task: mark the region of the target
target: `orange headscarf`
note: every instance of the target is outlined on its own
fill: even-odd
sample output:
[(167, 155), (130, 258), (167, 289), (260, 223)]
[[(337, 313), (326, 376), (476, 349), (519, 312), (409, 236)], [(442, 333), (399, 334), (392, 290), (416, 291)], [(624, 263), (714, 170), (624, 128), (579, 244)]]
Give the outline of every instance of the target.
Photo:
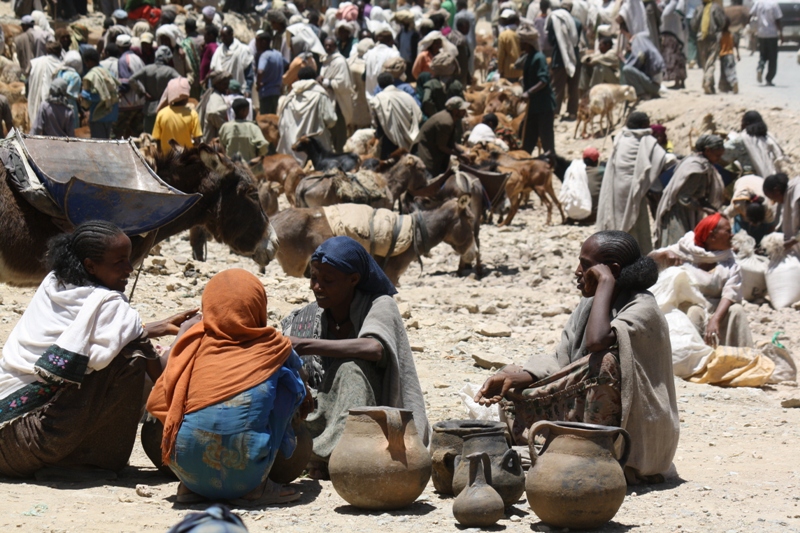
[(721, 213), (716, 213), (702, 219), (697, 225), (694, 230), (694, 241), (696, 246), (703, 248), (711, 232), (715, 229), (722, 217)]
[(224, 401), (263, 382), (280, 369), (292, 352), (289, 339), (267, 324), (267, 296), (261, 283), (253, 274), (241, 269), (229, 269), (215, 275), (207, 284), (202, 297), (203, 318), (182, 335), (173, 346), (165, 371), (155, 384), (147, 403), (147, 410), (164, 424), (162, 447), (163, 464), (169, 464), (184, 415)]

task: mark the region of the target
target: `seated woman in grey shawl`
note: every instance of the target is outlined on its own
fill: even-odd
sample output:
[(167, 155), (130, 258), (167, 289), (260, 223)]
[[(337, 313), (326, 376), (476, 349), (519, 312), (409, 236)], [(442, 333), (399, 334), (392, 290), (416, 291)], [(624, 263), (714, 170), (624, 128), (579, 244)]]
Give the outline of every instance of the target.
[(741, 271), (732, 249), (732, 231), (730, 221), (719, 212), (703, 219), (692, 231), (686, 234), (677, 244), (654, 251), (649, 255), (658, 263), (660, 268), (683, 265), (694, 285), (708, 301), (707, 306), (693, 305), (686, 310), (687, 315), (709, 346), (753, 347), (753, 340), (746, 313), (741, 304), (743, 299)]
[(424, 443), (428, 444), (430, 431), (421, 390), (404, 324), (393, 296), (397, 291), (375, 261), (361, 245), (349, 237), (334, 237), (321, 244), (311, 257), (311, 288), (317, 301), (295, 311), (283, 320), (283, 333), (289, 337), (296, 352), (303, 358), (309, 373), (309, 384), (316, 391), (317, 409), (305, 420), (313, 439), (313, 453), (308, 473), (315, 479), (327, 479), (327, 463), (341, 436), (350, 409), (362, 406), (387, 406), (412, 410), (417, 429)]
[(666, 247), (676, 243), (696, 226), (706, 215), (715, 213), (721, 206), (723, 198), (724, 184), (714, 165), (720, 163), (725, 150), (722, 138), (713, 134), (705, 134), (699, 137), (695, 145), (695, 152), (679, 162), (671, 180), (665, 188), (658, 207), (655, 219), (656, 229), (656, 246)]
[(778, 173), (767, 177), (764, 181), (763, 188), (765, 196), (777, 204), (782, 205), (782, 230), (784, 237), (784, 247), (787, 252), (796, 247), (800, 239), (800, 177), (789, 179), (785, 173)]
[(583, 242), (576, 271), (577, 287), (583, 297), (568, 321), (555, 354), (533, 354), (522, 367), (508, 365), (486, 381), (475, 399), (485, 405), (501, 401), (510, 424), (516, 444), (527, 444), (529, 427), (541, 420), (578, 422), (623, 427), (630, 433), (632, 445), (625, 472), (629, 483), (662, 481), (664, 473), (670, 468), (679, 438), (679, 423), (673, 377), (672, 359), (668, 325), (652, 294), (646, 290), (657, 281), (658, 271), (653, 259), (642, 256), (637, 242), (630, 234), (619, 231), (600, 231)]
[(732, 133), (724, 143), (725, 151), (723, 158), (725, 163), (731, 163), (737, 160), (743, 171), (743, 175), (752, 174), (765, 178), (781, 170), (781, 165), (785, 159), (785, 155), (778, 143), (768, 132), (768, 128), (761, 115), (756, 111), (751, 110), (744, 113), (741, 123), (741, 130), (738, 134)]

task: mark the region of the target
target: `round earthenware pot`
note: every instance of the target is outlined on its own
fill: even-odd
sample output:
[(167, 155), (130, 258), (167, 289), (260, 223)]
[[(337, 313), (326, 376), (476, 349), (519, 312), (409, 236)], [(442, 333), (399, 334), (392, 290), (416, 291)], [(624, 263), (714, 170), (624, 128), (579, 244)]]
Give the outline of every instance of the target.
[(470, 463), (465, 458), (476, 453), (488, 453), (491, 469), (491, 478), (486, 480), (502, 498), (506, 508), (517, 502), (525, 490), (525, 477), (518, 451), (510, 449), (504, 433), (487, 433), (470, 434), (464, 438), (462, 454), (456, 457), (454, 462), (455, 468), (452, 485), (454, 494), (458, 495), (468, 486)]
[(496, 490), (491, 487), (490, 483), (492, 471), (489, 456), (485, 452), (468, 455), (464, 462), (469, 464), (469, 484), (456, 498), (453, 505), (453, 514), (457, 521), (462, 525), (469, 527), (487, 527), (493, 525), (504, 516), (505, 504)]
[(454, 494), (452, 485), (455, 468), (455, 457), (462, 454), (464, 437), (475, 434), (504, 433), (507, 426), (501, 422), (477, 420), (449, 420), (434, 424), (431, 440), (432, 472), (432, 479), (435, 489), (440, 493), (450, 495)]
[(292, 428), (295, 434), (296, 442), (296, 447), (291, 457), (287, 459), (281, 451), (278, 452), (268, 477), (274, 482), (282, 484), (290, 483), (299, 477), (303, 472), (308, 464), (312, 454), (313, 439), (303, 420), (302, 421), (297, 413), (292, 420)]

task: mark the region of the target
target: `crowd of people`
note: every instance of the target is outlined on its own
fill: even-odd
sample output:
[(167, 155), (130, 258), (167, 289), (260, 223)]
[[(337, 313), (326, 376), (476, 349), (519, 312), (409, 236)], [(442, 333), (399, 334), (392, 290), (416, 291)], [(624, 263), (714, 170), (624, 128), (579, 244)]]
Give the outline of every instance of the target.
[[(432, 177), (443, 174), (464, 151), (462, 143), (555, 153), (554, 120), (575, 120), (581, 98), (600, 83), (632, 85), (640, 99), (659, 96), (663, 80), (684, 88), (688, 62), (703, 66), (705, 93), (715, 92), (714, 65), (721, 60), (721, 90), (736, 91), (735, 47), (723, 9), (712, 0), (695, 5), (687, 0), (601, 2), (540, 0), (524, 7), (511, 1), (482, 3), (471, 10), (465, 0), (398, 5), (344, 2), (321, 13), (302, 2), (276, 2), (256, 7), (228, 2), (227, 9), (259, 13), (263, 22), (250, 43), (240, 41), (223, 13), (209, 5), (175, 25), (179, 10), (133, 1), (124, 9), (111, 5), (103, 38), (90, 45), (86, 28), (77, 22), (51, 32), (45, 16), (24, 14), (15, 53), (25, 80), (33, 134), (72, 136), (85, 122), (94, 138), (123, 138), (149, 133), (163, 152), (217, 140), (228, 155), (247, 161), (273, 150), (307, 161), (293, 146), (301, 136), (316, 136), (326, 150), (339, 152), (355, 130), (373, 127), (381, 160), (408, 152), (418, 154)], [(267, 294), (258, 278), (245, 270), (224, 270), (208, 281), (201, 307), (144, 325), (122, 292), (132, 271), (130, 238), (110, 223), (94, 220), (50, 241), (47, 257), (49, 272), (3, 347), (0, 374), (0, 475), (26, 478), (54, 468), (122, 469), (131, 453), (143, 403), (162, 434), (145, 449), (180, 480), (177, 497), (181, 503), (223, 499), (239, 505), (289, 502), (299, 497), (297, 490), (271, 482), (267, 476), (279, 452), (289, 457), (295, 446), (293, 422), (301, 418), (314, 442), (308, 474), (315, 479), (328, 478), (327, 462), (340, 439), (349, 408), (381, 405), (411, 409), (425, 445), (431, 436), (422, 392), (392, 283), (362, 245), (344, 236), (324, 242), (311, 257), (310, 288), (316, 301), (289, 314), (280, 331), (267, 325)], [(800, 186), (781, 172), (785, 156), (758, 111), (743, 115), (740, 132), (724, 138), (711, 132), (698, 137), (690, 154), (676, 154), (665, 127), (641, 112), (630, 113), (606, 162), (595, 147), (583, 152), (581, 176), (593, 201), (589, 220), (600, 230), (582, 244), (575, 272), (582, 299), (570, 317), (556, 353), (535, 355), (522, 367), (508, 366), (486, 381), (475, 399), (483, 404), (502, 403), (516, 443), (527, 443), (527, 430), (538, 420), (564, 420), (626, 427), (633, 441), (625, 473), (630, 483), (663, 481), (678, 446), (679, 428), (667, 321), (650, 291), (664, 268), (685, 263), (709, 305), (690, 308), (686, 313), (709, 345), (751, 346), (753, 342), (742, 303), (741, 272), (731, 249), (732, 232), (742, 228), (758, 240), (781, 224), (787, 250), (795, 250), (800, 236)], [(486, 80), (518, 83), (527, 110), (518, 131), (501, 131), (497, 115), (489, 112), (465, 135), (466, 91), (477, 80), (476, 21), (483, 16), (494, 22), (497, 62), (487, 67)], [(775, 76), (772, 36), (780, 18), (771, 0), (757, 0), (754, 10), (768, 84)], [(281, 141), (270, 147), (253, 118), (275, 114)], [(168, 352), (157, 354), (150, 340), (175, 335)], [(75, 2), (59, 3), (59, 18), (86, 9)], [(146, 378), (155, 383), (147, 398), (141, 398)]]

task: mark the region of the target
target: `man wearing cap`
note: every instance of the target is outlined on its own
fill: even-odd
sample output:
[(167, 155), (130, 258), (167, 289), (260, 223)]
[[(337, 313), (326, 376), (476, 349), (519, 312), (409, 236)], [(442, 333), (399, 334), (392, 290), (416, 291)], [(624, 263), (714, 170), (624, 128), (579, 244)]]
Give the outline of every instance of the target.
[[(395, 57), (386, 61), (383, 69), (384, 73), (388, 73), (393, 77), (392, 85), (401, 91), (413, 98), (417, 106), (421, 108), (421, 104), (417, 92), (410, 84), (405, 81), (407, 68), (405, 61), (400, 57)], [(377, 96), (383, 89), (379, 83), (375, 90), (374, 95)]]
[(431, 65), (432, 78), (423, 85), (422, 110), (425, 116), (430, 117), (436, 113), (445, 109), (445, 104), (450, 98), (455, 97), (463, 98), (463, 85), (456, 77), (458, 70), (458, 64), (455, 57), (446, 52), (442, 52), (433, 58)]
[(564, 0), (560, 7), (552, 12), (546, 27), (548, 42), (554, 47), (550, 65), (552, 73), (552, 82), (556, 98), (556, 105), (555, 114), (560, 114), (562, 103), (567, 99), (567, 120), (573, 120), (577, 118), (581, 64), (578, 46), (582, 31), (582, 25), (571, 13), (572, 5), (571, 0)]
[(143, 89), (145, 98), (143, 131), (148, 134), (152, 132), (158, 110), (158, 104), (168, 84), (172, 79), (180, 77), (179, 73), (171, 66), (172, 58), (172, 53), (168, 47), (159, 47), (156, 52), (154, 64), (146, 66), (131, 76), (128, 83), (132, 89)]
[(381, 90), (369, 104), (372, 111), (373, 123), (376, 131), (375, 135), (380, 141), (379, 160), (389, 159), (396, 150), (400, 149), (410, 152), (419, 132), (419, 124), (422, 120), (422, 114), (418, 104), (411, 96), (393, 85), (394, 78), (389, 72), (383, 72), (378, 77), (378, 83)]
[(222, 19), (219, 13), (217, 13), (217, 9), (213, 6), (207, 5), (201, 11), (204, 24), (206, 26), (212, 25), (218, 27), (222, 26)]
[(132, 89), (130, 80), (134, 75), (145, 68), (144, 62), (131, 49), (131, 36), (122, 34), (117, 37), (115, 43), (122, 52), (117, 63), (118, 77), (120, 84), (119, 116), (116, 127), (116, 133), (119, 138), (125, 139), (131, 137), (138, 137), (142, 132), (144, 126), (143, 119), (143, 110), (145, 103), (144, 91), (140, 84)]
[(154, 34), (150, 32), (145, 32), (140, 37), (139, 56), (147, 66), (155, 63), (155, 50), (154, 46), (155, 38)]
[(197, 107), (203, 134), (203, 142), (209, 143), (218, 136), (219, 129), (228, 119), (227, 113), (228, 109), (228, 105), (225, 99), (230, 84), (231, 76), (226, 72), (212, 72), (209, 76), (211, 83), (211, 89), (205, 91)]
[(554, 121), (555, 99), (550, 83), (550, 74), (546, 59), (543, 53), (537, 50), (539, 39), (538, 33), (531, 25), (526, 25), (518, 29), (518, 35), (522, 52), (526, 54), (523, 66), (523, 91), (522, 98), (528, 101), (525, 118), (521, 126), (522, 149), (531, 154), (541, 140), (542, 151), (555, 153), (554, 136)]
[(503, 29), (499, 35), (497, 43), (498, 65), (498, 72), (500, 76), (512, 82), (516, 82), (522, 74), (522, 71), (517, 68), (516, 63), (521, 54), (520, 49), (520, 41), (516, 31), (519, 21), (518, 15), (512, 9), (506, 9), (501, 13), (500, 20), (500, 24)]
[(614, 140), (614, 147), (608, 163), (600, 193), (597, 220), (598, 230), (616, 230), (628, 232), (636, 239), (643, 254), (649, 253), (653, 248), (647, 201), (647, 193), (656, 182), (664, 167), (666, 153), (652, 135), (648, 116), (641, 112), (632, 112), (628, 118), (625, 127)]
[(724, 154), (724, 144), (722, 138), (713, 134), (704, 134), (697, 139), (694, 153), (682, 159), (676, 168), (673, 176), (663, 193), (656, 216), (656, 242), (662, 248), (676, 243), (687, 233), (692, 230), (703, 217), (717, 211), (721, 206), (723, 200), (724, 184), (714, 165), (719, 164)]
[(228, 25), (224, 25), (220, 33), (220, 44), (211, 60), (211, 71), (226, 72), (230, 74), (231, 78), (236, 80), (241, 84), (244, 89), (245, 94), (249, 94), (252, 87), (254, 78), (253, 65), (253, 56), (249, 47), (235, 38), (233, 28)]
[(130, 36), (131, 32), (127, 25), (128, 15), (126, 11), (122, 9), (115, 9), (112, 14), (111, 17), (114, 23), (106, 32), (104, 38), (104, 47), (111, 43), (115, 43), (117, 36), (124, 34)]
[(35, 26), (33, 18), (29, 15), (24, 15), (21, 20), (22, 32), (14, 38), (15, 49), (22, 74), (26, 76), (30, 73), (30, 63), (34, 59), (45, 55), (47, 39), (43, 31), (39, 28)]
[(345, 142), (352, 131), (353, 115), (353, 102), (354, 86), (349, 67), (345, 59), (338, 51), (334, 37), (327, 37), (323, 43), (327, 56), (322, 62), (320, 72), (319, 83), (327, 90), (330, 97), (334, 98), (337, 118), (337, 124), (331, 129), (332, 143), (336, 153), (342, 152)]
[(242, 98), (238, 98), (232, 102), (232, 108), (236, 118), (222, 125), (219, 131), (219, 139), (228, 157), (238, 156), (246, 163), (259, 156), (266, 155), (268, 148), (268, 144), (260, 128), (254, 122), (246, 120), (249, 109), (249, 102)]
[(364, 55), (365, 67), (365, 92), (368, 101), (372, 99), (377, 85), (377, 77), (383, 71), (383, 66), (387, 60), (396, 57), (400, 57), (400, 53), (394, 46), (394, 39), (391, 30), (385, 28), (380, 30), (375, 36), (376, 45)]
[(422, 126), (415, 142), (416, 155), (421, 159), (432, 176), (437, 176), (445, 172), (449, 166), (451, 156), (461, 156), (461, 150), (456, 146), (456, 142), (460, 137), (461, 123), (470, 105), (460, 97), (453, 97), (446, 101), (445, 109), (431, 116)]

